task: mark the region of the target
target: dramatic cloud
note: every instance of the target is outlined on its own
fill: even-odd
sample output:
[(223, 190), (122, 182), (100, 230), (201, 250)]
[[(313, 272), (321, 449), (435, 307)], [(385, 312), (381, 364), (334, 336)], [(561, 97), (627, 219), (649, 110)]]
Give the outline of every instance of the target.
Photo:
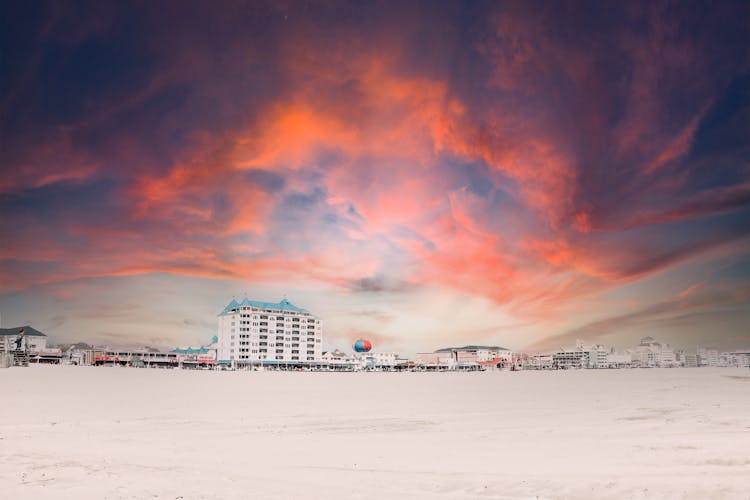
[[(602, 4), (409, 2), (407, 6), (330, 2), (317, 5), (251, 2), (124, 4), (96, 2), (89, 5), (15, 5), (8, 8), (2, 39), (7, 55), (0, 98), (2, 145), (0, 278), (5, 305), (50, 295), (65, 301), (43, 319), (68, 335), (97, 336), (76, 329), (77, 318), (96, 325), (74, 284), (106, 281), (129, 291), (140, 275), (187, 277), (196, 288), (213, 279), (235, 289), (272, 290), (288, 287), (323, 296), (326, 310), (337, 316), (332, 337), (344, 339), (359, 330), (410, 350), (420, 342), (397, 320), (363, 327), (344, 310), (349, 307), (391, 317), (394, 300), (416, 305), (415, 316), (433, 314), (419, 294), (471, 301), (478, 312), (490, 301), (492, 319), (452, 325), (456, 337), (468, 334), (526, 344), (587, 324), (602, 316), (622, 317), (621, 303), (579, 314), (609, 293), (658, 295), (662, 278), (682, 287), (691, 279), (688, 267), (700, 261), (704, 274), (720, 276), (719, 267), (747, 260), (750, 211), (750, 56), (747, 44), (749, 9), (743, 2), (686, 6), (657, 2)], [(211, 316), (195, 316), (187, 303), (173, 324), (206, 332)], [(138, 324), (148, 324), (151, 311), (135, 303)], [(148, 338), (173, 339), (168, 332), (151, 330)], [(726, 336), (742, 335), (730, 326)]]

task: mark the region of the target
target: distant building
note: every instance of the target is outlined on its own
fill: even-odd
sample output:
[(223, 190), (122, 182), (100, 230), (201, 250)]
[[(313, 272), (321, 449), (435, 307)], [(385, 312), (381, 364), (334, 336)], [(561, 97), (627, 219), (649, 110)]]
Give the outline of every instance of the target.
[(455, 355), (453, 351), (435, 351), (437, 352), (421, 353), (417, 353), (416, 356), (415, 363), (417, 366), (428, 367), (434, 367), (453, 368), (457, 364)]
[(393, 353), (377, 352), (367, 352), (359, 355), (360, 358), (365, 368), (392, 368), (396, 366), (397, 362), (397, 354)]
[(694, 353), (684, 353), (683, 356), (684, 360), (683, 362), (683, 366), (688, 367), (697, 367), (699, 366), (698, 359), (698, 355)]
[(295, 306), (285, 299), (277, 303), (252, 301), (245, 298), (241, 303), (233, 299), (219, 315), (217, 353), (219, 362), (230, 363), (234, 365), (284, 364), (308, 364), (322, 361), (322, 327), (319, 319), (308, 311)]
[(697, 350), (698, 360), (699, 366), (709, 366), (714, 367), (719, 366), (719, 355), (718, 350), (698, 347)]
[(552, 366), (557, 369), (589, 368), (590, 352), (577, 349), (561, 349), (552, 354)]
[(750, 367), (750, 350), (743, 351), (738, 351), (722, 353), (720, 356), (720, 363), (724, 362), (722, 366), (747, 368)]
[(553, 368), (553, 356), (550, 354), (543, 354), (537, 353), (528, 355), (525, 361), (524, 365), (524, 369), (531, 370), (544, 370)]
[(600, 345), (587, 345), (581, 340), (577, 340), (575, 348), (563, 348), (552, 354), (552, 367), (558, 369), (581, 368), (588, 368), (592, 369), (605, 368), (609, 366), (607, 349)]
[(361, 368), (361, 360), (340, 350), (334, 350), (332, 351), (327, 351), (322, 353), (321, 360), (324, 365), (329, 369), (336, 370), (356, 370)]
[(607, 366), (610, 368), (625, 368), (631, 366), (632, 359), (630, 354), (624, 353), (611, 352), (607, 354)]
[(21, 349), (27, 349), (33, 354), (44, 352), (47, 348), (47, 335), (27, 325), (26, 326), (10, 328), (0, 328), (0, 345), (2, 349), (8, 351), (16, 348), (16, 342), (19, 336), (23, 333), (21, 344)]
[(213, 336), (211, 344), (195, 348), (191, 346), (177, 348), (170, 351), (170, 352), (178, 355), (179, 364), (190, 367), (191, 366), (199, 367), (212, 365), (217, 363), (217, 356), (218, 336)]
[(653, 337), (648, 336), (642, 338), (639, 345), (631, 352), (634, 365), (642, 367), (672, 367), (681, 364), (677, 361), (677, 357), (673, 349), (667, 344), (662, 344), (656, 341)]

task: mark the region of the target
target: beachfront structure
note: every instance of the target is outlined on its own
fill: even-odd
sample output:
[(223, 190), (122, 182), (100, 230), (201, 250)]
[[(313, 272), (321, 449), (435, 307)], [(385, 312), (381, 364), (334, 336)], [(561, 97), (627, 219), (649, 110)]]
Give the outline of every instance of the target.
[(750, 367), (750, 350), (744, 350), (746, 351), (722, 352), (719, 358), (719, 366), (732, 367), (737, 367), (746, 368)]
[(256, 301), (245, 298), (241, 303), (233, 299), (218, 316), (218, 333), (217, 354), (219, 362), (235, 366), (254, 365), (293, 364), (307, 365), (322, 362), (322, 328), (320, 319), (304, 309), (295, 306), (285, 298), (277, 303)]
[(358, 356), (363, 364), (363, 368), (377, 368), (388, 369), (396, 366), (398, 357), (396, 353), (376, 352), (366, 352), (368, 353), (363, 353)]
[(503, 347), (491, 346), (468, 345), (461, 347), (448, 347), (439, 349), (431, 353), (416, 353), (416, 365), (421, 367), (445, 369), (463, 369), (495, 367), (510, 367), (517, 361), (516, 356), (513, 352)]
[(360, 359), (337, 349), (336, 350), (323, 352), (321, 356), (322, 366), (329, 370), (352, 371), (358, 370), (362, 367)]
[(647, 336), (640, 339), (639, 345), (631, 351), (631, 358), (634, 366), (645, 367), (673, 367), (684, 363), (677, 360), (677, 356), (674, 350), (667, 344), (658, 343), (653, 337)]
[(435, 351), (437, 352), (421, 353), (417, 353), (416, 356), (415, 362), (417, 366), (425, 367), (444, 368), (448, 369), (456, 367), (456, 359), (454, 353), (451, 351)]
[(544, 370), (553, 368), (553, 358), (552, 354), (538, 353), (534, 353), (527, 356), (523, 365), (523, 368), (527, 370)]
[(698, 360), (699, 366), (709, 366), (714, 367), (719, 366), (719, 354), (718, 350), (714, 349), (704, 348), (698, 347), (697, 350)]
[(468, 345), (461, 347), (450, 347), (439, 349), (434, 352), (443, 352), (454, 353), (454, 358), (458, 364), (464, 363), (468, 364), (482, 362), (489, 362), (497, 360), (502, 362), (509, 363), (513, 361), (514, 355), (511, 351), (503, 347), (493, 346)]
[(606, 364), (608, 368), (625, 368), (630, 367), (632, 363), (632, 359), (630, 354), (626, 353), (620, 353), (612, 351), (607, 354), (606, 360)]
[(27, 349), (32, 353), (44, 352), (47, 348), (47, 335), (27, 325), (26, 326), (10, 328), (0, 328), (0, 349), (7, 351), (15, 349), (16, 341), (20, 335), (24, 334), (21, 341), (21, 349)]

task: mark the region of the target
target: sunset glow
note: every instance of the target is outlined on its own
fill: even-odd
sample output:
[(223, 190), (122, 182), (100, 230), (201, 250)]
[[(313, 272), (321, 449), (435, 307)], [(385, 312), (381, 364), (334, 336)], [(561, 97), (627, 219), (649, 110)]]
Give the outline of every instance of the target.
[(23, 5), (4, 16), (1, 100), (2, 148), (0, 187), (0, 312), (3, 326), (31, 324), (57, 340), (169, 346), (204, 343), (215, 333), (216, 315), (233, 296), (278, 302), (283, 296), (322, 317), (328, 346), (346, 348), (359, 336), (372, 340), (375, 347), (409, 353), (462, 343), (485, 343), (530, 350), (569, 344), (580, 338), (620, 347), (649, 334), (677, 346), (747, 347), (750, 341), (750, 47), (747, 42), (748, 4), (725, 2), (701, 7), (647, 2), (568, 4), (453, 2), (360, 3), (232, 2), (208, 9), (185, 1), (83, 5)]

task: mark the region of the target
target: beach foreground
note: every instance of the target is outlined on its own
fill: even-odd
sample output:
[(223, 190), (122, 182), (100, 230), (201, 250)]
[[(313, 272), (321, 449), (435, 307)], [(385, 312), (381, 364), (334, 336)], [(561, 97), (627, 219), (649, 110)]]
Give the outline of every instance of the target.
[(0, 382), (4, 386), (0, 415), (0, 481), (2, 498), (480, 498), (750, 498), (750, 372), (739, 369), (671, 369), (547, 372), (428, 373), (320, 373), (218, 372), (101, 367), (37, 366), (0, 370)]

